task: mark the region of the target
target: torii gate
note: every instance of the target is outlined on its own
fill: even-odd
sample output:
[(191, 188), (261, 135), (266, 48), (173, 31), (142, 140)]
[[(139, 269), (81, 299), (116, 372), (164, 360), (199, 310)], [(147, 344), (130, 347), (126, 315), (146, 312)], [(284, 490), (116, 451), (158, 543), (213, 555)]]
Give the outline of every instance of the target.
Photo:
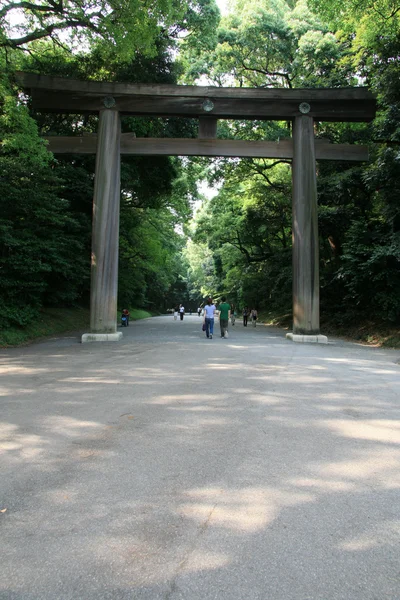
[[(367, 122), (375, 117), (376, 105), (375, 96), (365, 88), (309, 89), (274, 89), (205, 87), (173, 85), (105, 83), (44, 76), (21, 72), (16, 75), (17, 82), (31, 93), (33, 108), (41, 111), (78, 114), (99, 113), (98, 136), (68, 137), (49, 137), (49, 150), (55, 153), (96, 153), (96, 163), (93, 213), (90, 324), (90, 333), (82, 335), (82, 341), (117, 341), (123, 336), (117, 329), (116, 313), (117, 309), (118, 253), (120, 190), (120, 154), (151, 155), (186, 155), (293, 159), (292, 175), (293, 183), (293, 332), (286, 336), (294, 341), (327, 343), (327, 337), (320, 334), (319, 309), (319, 262), (317, 204), (316, 159), (351, 161), (368, 161), (368, 148), (357, 145), (331, 145), (314, 139), (314, 121), (340, 121)], [(199, 118), (199, 139), (137, 138), (132, 134), (121, 134), (120, 115)], [(293, 120), (293, 139), (277, 142), (226, 140), (216, 139), (217, 119)]]

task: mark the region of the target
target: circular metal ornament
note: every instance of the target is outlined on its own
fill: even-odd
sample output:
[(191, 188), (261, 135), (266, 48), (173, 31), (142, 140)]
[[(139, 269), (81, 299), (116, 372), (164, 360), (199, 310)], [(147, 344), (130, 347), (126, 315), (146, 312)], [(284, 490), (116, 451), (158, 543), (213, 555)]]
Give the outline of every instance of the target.
[(299, 110), (302, 114), (306, 114), (310, 112), (311, 106), (306, 102), (301, 102), (299, 106)]
[(112, 108), (114, 105), (115, 107), (116, 102), (113, 96), (107, 96), (103, 99), (103, 103), (106, 108)]
[(212, 111), (214, 107), (214, 103), (209, 99), (205, 99), (202, 105), (203, 110), (207, 112), (208, 112)]

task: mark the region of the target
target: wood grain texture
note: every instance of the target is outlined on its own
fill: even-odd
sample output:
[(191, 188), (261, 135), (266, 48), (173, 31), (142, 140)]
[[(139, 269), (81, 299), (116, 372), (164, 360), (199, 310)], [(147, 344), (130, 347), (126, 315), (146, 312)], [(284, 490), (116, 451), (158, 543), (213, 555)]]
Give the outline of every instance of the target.
[(199, 117), (199, 125), (198, 138), (216, 139), (217, 135), (217, 128), (218, 120), (213, 118)]
[[(136, 84), (85, 81), (17, 72), (16, 79), (20, 86), (30, 92), (34, 109), (50, 112), (70, 112), (79, 114), (100, 112), (104, 107), (104, 98), (111, 95), (116, 101), (115, 109), (123, 114), (164, 116), (200, 117), (205, 115), (217, 118), (266, 119), (290, 119), (300, 115), (299, 104), (306, 101), (311, 107), (309, 115), (315, 119), (329, 121), (370, 121), (375, 117), (376, 103), (374, 95), (366, 88), (332, 88), (318, 89), (300, 88), (294, 89), (234, 88), (199, 86)], [(203, 105), (205, 99), (212, 100), (214, 107), (210, 113), (205, 112)]]
[(52, 77), (23, 72), (16, 72), (16, 79), (20, 86), (29, 89), (34, 89), (58, 92), (72, 92), (83, 95), (115, 95), (120, 96), (125, 95), (150, 96), (171, 96), (213, 98), (224, 98), (272, 100), (290, 99), (298, 102), (315, 100), (336, 101), (350, 100), (355, 101), (374, 100), (374, 96), (366, 87), (330, 88), (321, 89), (299, 88), (293, 89), (271, 88), (251, 88), (173, 85), (165, 84), (132, 84), (108, 82), (81, 81), (68, 78)]
[[(276, 158), (289, 159), (293, 158), (293, 140), (283, 140), (279, 142), (232, 140), (173, 138), (136, 138), (133, 134), (127, 133), (121, 135), (121, 154), (134, 155), (210, 156), (260, 158)], [(352, 161), (368, 161), (368, 147), (359, 145), (341, 144), (332, 144), (316, 140), (315, 149), (317, 159)], [(56, 154), (71, 153), (95, 154), (97, 145), (97, 135), (80, 137), (76, 136), (55, 136), (47, 137), (48, 149)]]
[[(375, 99), (345, 99), (341, 100), (310, 98), (310, 90), (304, 90), (304, 95), (293, 97), (239, 97), (229, 96), (212, 98), (214, 107), (209, 116), (222, 119), (244, 119), (287, 120), (301, 115), (299, 108), (300, 102), (309, 102), (311, 107), (309, 115), (317, 120), (328, 121), (371, 121), (375, 115)], [(204, 116), (205, 112), (203, 108), (204, 96), (190, 96), (180, 95), (162, 96), (122, 95), (112, 94), (116, 103), (115, 107), (122, 115), (173, 116), (191, 118)], [(86, 114), (96, 113), (104, 108), (104, 96), (70, 92), (56, 92), (33, 88), (31, 92), (33, 107), (37, 110), (47, 112)], [(293, 90), (283, 90), (288, 93)], [(317, 90), (322, 92), (330, 90)]]
[(294, 154), (292, 167), (293, 183), (293, 211), (292, 215), (293, 257), (293, 334), (313, 335), (319, 334), (320, 327), (319, 318), (319, 258), (318, 235), (317, 192), (316, 170), (313, 127), (313, 119), (308, 116), (302, 116), (295, 119), (293, 132), (294, 148)]
[(95, 181), (93, 208), (92, 241), (90, 329), (92, 333), (115, 333), (117, 325), (117, 300), (119, 225), (120, 199), (120, 120), (118, 112), (107, 110), (100, 112), (99, 132), (97, 138), (97, 147)]

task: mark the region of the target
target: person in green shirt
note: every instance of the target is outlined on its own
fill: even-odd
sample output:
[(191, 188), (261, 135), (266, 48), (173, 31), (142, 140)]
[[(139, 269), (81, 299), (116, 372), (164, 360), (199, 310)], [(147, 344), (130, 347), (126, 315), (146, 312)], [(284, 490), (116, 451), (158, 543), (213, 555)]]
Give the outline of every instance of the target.
[(219, 312), (220, 328), (221, 334), (221, 338), (228, 338), (228, 324), (230, 316), (231, 308), (230, 304), (226, 302), (226, 298), (224, 295), (221, 300), (221, 303), (218, 308)]

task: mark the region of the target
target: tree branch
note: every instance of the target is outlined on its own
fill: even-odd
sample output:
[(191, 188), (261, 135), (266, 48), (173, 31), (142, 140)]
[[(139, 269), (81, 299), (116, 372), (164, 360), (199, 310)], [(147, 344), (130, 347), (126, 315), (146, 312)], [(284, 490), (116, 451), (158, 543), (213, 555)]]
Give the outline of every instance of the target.
[(248, 264), (262, 262), (273, 255), (271, 252), (260, 254), (262, 255), (256, 256), (252, 255), (243, 244), (241, 240), (238, 232), (236, 230), (236, 240), (220, 238), (220, 242), (229, 244), (238, 249), (246, 257)]
[(7, 39), (0, 42), (0, 47), (10, 47), (15, 49), (30, 42), (52, 36), (53, 32), (70, 28), (78, 27), (90, 29), (98, 34), (98, 28), (88, 20), (70, 18), (62, 23), (49, 25), (40, 30), (36, 30), (18, 39)]
[(22, 2), (11, 4), (2, 8), (0, 11), (0, 19), (7, 15), (7, 13), (15, 9), (23, 9), (28, 11), (32, 11), (33, 13), (38, 12), (48, 13), (51, 14), (55, 12), (59, 13), (62, 12), (62, 3), (55, 3), (51, 2), (53, 8), (50, 6), (40, 5), (36, 5), (30, 2), (26, 1), (22, 1)]
[(242, 58), (240, 62), (244, 70), (249, 71), (250, 71), (261, 74), (267, 77), (280, 77), (286, 80), (287, 84), (289, 88), (292, 88), (292, 86), (289, 74), (285, 73), (278, 72), (261, 69), (255, 68), (257, 67), (246, 66), (246, 65), (244, 61), (246, 60)]
[(272, 182), (265, 172), (266, 169), (270, 169), (278, 164), (282, 163), (286, 164), (288, 161), (283, 160), (279, 160), (270, 165), (265, 165), (262, 169), (251, 159), (249, 162), (254, 172), (255, 173), (262, 176), (268, 184), (270, 186), (275, 189), (279, 191), (285, 192), (286, 186)]

